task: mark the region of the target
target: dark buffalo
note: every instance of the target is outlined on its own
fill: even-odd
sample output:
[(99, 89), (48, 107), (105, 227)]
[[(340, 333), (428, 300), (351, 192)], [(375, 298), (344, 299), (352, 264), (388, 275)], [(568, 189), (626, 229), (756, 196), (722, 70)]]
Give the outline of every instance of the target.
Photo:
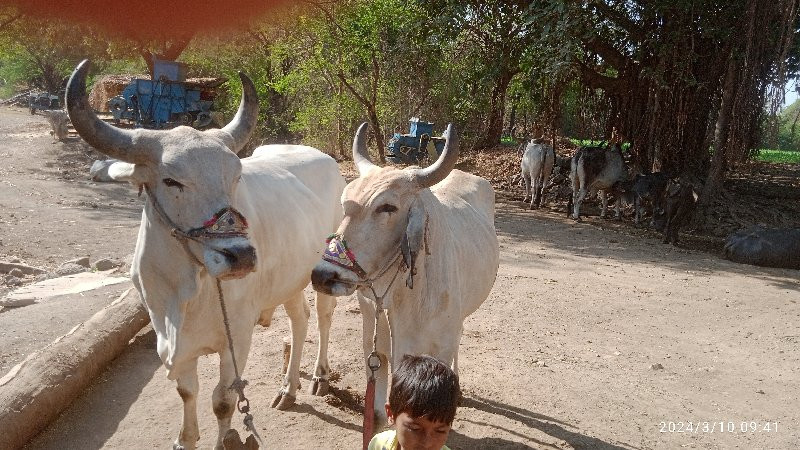
[(774, 267), (794, 269), (800, 269), (800, 228), (780, 229), (772, 229), (757, 225), (745, 230), (738, 231), (727, 238), (724, 248), (724, 253), (726, 258), (739, 263), (770, 267)]

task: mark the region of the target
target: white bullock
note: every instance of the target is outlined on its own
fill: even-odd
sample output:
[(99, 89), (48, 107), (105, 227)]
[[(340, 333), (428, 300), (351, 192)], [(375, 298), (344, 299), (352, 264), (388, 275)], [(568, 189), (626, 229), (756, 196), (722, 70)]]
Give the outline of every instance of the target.
[[(250, 158), (241, 159), (235, 154), (245, 145), (255, 127), (259, 107), (253, 82), (241, 73), (243, 96), (236, 118), (222, 129), (202, 131), (183, 126), (166, 131), (117, 129), (98, 119), (87, 103), (85, 88), (88, 61), (82, 62), (73, 74), (68, 84), (67, 105), (74, 128), (90, 144), (107, 155), (129, 163), (126, 170), (115, 170), (116, 177), (134, 183), (147, 193), (131, 274), (135, 285), (147, 307), (157, 338), (157, 349), (170, 379), (175, 380), (184, 404), (182, 426), (174, 448), (195, 449), (199, 436), (196, 408), (198, 390), (197, 362), (200, 355), (218, 353), (220, 357), (220, 379), (211, 396), (219, 428), (216, 447), (220, 449), (237, 405), (237, 395), (229, 388), (236, 377), (217, 289), (219, 282), (227, 311), (239, 374), (245, 369), (255, 324), (268, 325), (276, 306), (283, 305), (291, 322), (292, 344), (290, 360), (282, 388), (273, 405), (283, 410), (293, 404), (299, 382), (299, 367), (310, 311), (302, 291), (309, 283), (311, 270), (320, 256), (319, 241), (336, 228), (343, 215), (337, 201), (345, 184), (334, 159), (310, 147), (279, 145), (259, 147)], [(316, 303), (319, 319), (320, 339), (313, 391), (324, 396), (328, 373), (327, 344), (335, 298), (318, 293)]]
[(457, 372), (458, 352), (464, 320), (485, 301), (494, 283), (499, 263), (499, 247), (494, 225), (494, 190), (485, 179), (453, 169), (458, 156), (458, 137), (448, 126), (446, 146), (440, 158), (428, 168), (408, 168), (378, 167), (370, 162), (365, 142), (366, 124), (362, 124), (354, 140), (353, 154), (360, 176), (346, 187), (342, 197), (345, 216), (336, 233), (331, 237), (325, 254), (312, 273), (312, 284), (318, 292), (338, 296), (349, 295), (357, 290), (363, 321), (363, 347), (365, 359), (372, 353), (376, 314), (376, 294), (388, 314), (379, 316), (377, 348), (382, 363), (376, 378), (374, 412), (381, 424), (386, 422), (385, 408), (388, 376), (387, 360), (394, 366), (405, 354), (429, 354), (452, 366)]

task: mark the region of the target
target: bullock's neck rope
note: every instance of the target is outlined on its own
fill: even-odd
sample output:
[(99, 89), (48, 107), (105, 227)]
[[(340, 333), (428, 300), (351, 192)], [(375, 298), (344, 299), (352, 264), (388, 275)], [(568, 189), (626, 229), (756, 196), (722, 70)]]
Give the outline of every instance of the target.
[(375, 303), (375, 321), (373, 337), (373, 350), (367, 358), (367, 365), (371, 372), (366, 389), (362, 438), (363, 449), (367, 449), (374, 430), (374, 418), (373, 413), (370, 409), (370, 403), (374, 404), (374, 394), (376, 373), (380, 368), (382, 363), (377, 350), (377, 343), (379, 320), (384, 310), (383, 300), (389, 292), (401, 271), (405, 272), (408, 268), (404, 262), (398, 265), (397, 269), (382, 295), (378, 295), (374, 287), (374, 283), (388, 272), (391, 268), (402, 256), (402, 249), (383, 266), (376, 275), (370, 278), (356, 260), (355, 255), (347, 248), (347, 244), (342, 235), (338, 234), (331, 234), (327, 240), (328, 248), (324, 254), (323, 259), (333, 264), (355, 273), (361, 280), (355, 281), (338, 280), (342, 283), (369, 288), (372, 293)]
[(246, 430), (250, 431), (255, 437), (260, 447), (264, 449), (264, 444), (253, 423), (253, 416), (249, 411), (249, 401), (244, 393), (244, 389), (248, 382), (240, 377), (239, 371), (235, 356), (233, 341), (223, 295), (221, 284), (221, 280), (217, 278), (216, 284), (225, 327), (227, 336), (228, 345), (234, 367), (235, 377), (230, 387), (230, 389), (235, 391), (238, 395), (237, 406), (237, 410), (245, 416), (243, 420)]
[[(238, 393), (237, 410), (246, 416), (242, 419), (246, 429), (254, 435), (260, 447), (264, 449), (264, 444), (253, 423), (253, 416), (249, 411), (249, 401), (244, 393), (244, 389), (249, 383), (240, 377), (238, 366), (235, 356), (232, 335), (225, 305), (223, 292), (220, 279), (216, 278), (216, 286), (226, 332), (228, 345), (234, 369), (235, 377), (229, 389)], [(212, 246), (199, 237), (204, 234), (201, 229), (192, 230), (185, 232), (171, 220), (153, 194), (147, 184), (141, 184), (139, 194), (144, 189), (155, 211), (159, 217), (170, 229), (170, 234), (180, 242), (192, 261), (200, 267), (205, 267), (188, 247), (188, 239), (224, 254), (230, 254), (227, 250)]]

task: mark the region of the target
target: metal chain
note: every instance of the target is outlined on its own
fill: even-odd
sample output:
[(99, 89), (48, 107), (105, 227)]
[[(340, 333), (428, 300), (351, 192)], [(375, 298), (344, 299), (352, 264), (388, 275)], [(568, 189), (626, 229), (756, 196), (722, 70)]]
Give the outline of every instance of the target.
[(225, 327), (230, 352), (234, 368), (235, 376), (234, 381), (229, 388), (238, 394), (237, 409), (240, 413), (245, 414), (243, 421), (246, 430), (252, 433), (255, 437), (260, 447), (264, 448), (264, 444), (253, 423), (253, 417), (249, 410), (249, 401), (244, 393), (244, 389), (248, 382), (240, 377), (238, 367), (235, 356), (233, 341), (223, 295), (220, 279), (216, 279), (216, 284)]

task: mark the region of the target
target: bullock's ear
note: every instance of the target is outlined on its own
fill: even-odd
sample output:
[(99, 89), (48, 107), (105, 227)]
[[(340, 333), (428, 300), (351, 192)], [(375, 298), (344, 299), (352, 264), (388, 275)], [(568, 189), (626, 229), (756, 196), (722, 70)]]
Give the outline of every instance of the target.
[(420, 199), (416, 198), (409, 209), (408, 222), (405, 235), (401, 243), (401, 249), (405, 265), (409, 268), (409, 273), (406, 284), (410, 289), (413, 289), (413, 277), (416, 273), (416, 258), (425, 246), (426, 248), (428, 221), (428, 216)]
[(137, 186), (146, 183), (148, 180), (148, 170), (145, 166), (138, 164), (133, 164), (119, 161), (121, 162), (115, 162), (108, 167), (108, 174), (110, 178), (116, 181), (130, 182), (132, 184)]

